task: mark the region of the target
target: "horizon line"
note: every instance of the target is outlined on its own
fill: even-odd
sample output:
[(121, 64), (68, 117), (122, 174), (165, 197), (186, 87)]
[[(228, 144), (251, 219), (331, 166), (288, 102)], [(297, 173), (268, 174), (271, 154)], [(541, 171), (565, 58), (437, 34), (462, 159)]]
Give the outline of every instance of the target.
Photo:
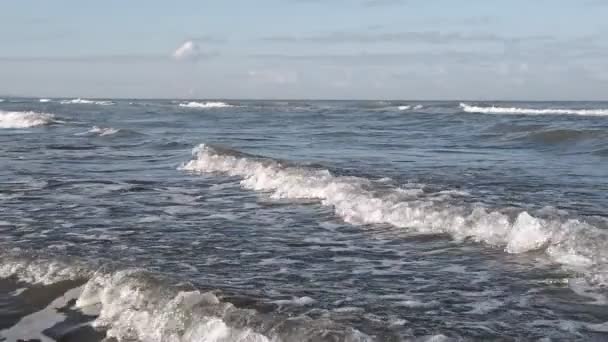
[(363, 101), (367, 102), (380, 101), (386, 101), (393, 102), (402, 101), (407, 102), (411, 101), (416, 102), (608, 102), (608, 99), (598, 100), (600, 99), (570, 99), (566, 100), (544, 99), (538, 99), (534, 100), (526, 99), (397, 99), (375, 98), (363, 98), (359, 99), (355, 98), (346, 98), (342, 99), (336, 98), (234, 98), (228, 97), (224, 98), (220, 97), (214, 98), (195, 98), (177, 97), (173, 98), (153, 97), (94, 97), (72, 96), (36, 96), (14, 95), (4, 95), (0, 94), (0, 99), (58, 99), (62, 100), (67, 99), (108, 100), (146, 100), (169, 101), (179, 100), (182, 101), (336, 101)]

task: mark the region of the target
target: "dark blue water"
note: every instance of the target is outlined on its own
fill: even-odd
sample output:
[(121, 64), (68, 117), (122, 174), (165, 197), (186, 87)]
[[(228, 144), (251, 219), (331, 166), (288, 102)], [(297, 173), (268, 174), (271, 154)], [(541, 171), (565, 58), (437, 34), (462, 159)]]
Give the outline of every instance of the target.
[(123, 341), (397, 341), (492, 340), (603, 341), (608, 339), (608, 302), (605, 291), (608, 278), (608, 103), (502, 103), (387, 101), (251, 101), (95, 100), (91, 101), (22, 99), (0, 101), (0, 335), (8, 341), (24, 340), (99, 341), (105, 337)]

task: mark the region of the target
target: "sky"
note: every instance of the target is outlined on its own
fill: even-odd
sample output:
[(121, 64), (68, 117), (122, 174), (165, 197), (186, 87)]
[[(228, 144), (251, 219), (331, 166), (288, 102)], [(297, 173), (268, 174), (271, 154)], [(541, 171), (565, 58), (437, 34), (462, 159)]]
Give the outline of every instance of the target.
[(452, 99), (481, 100), (608, 100), (608, 0), (175, 0), (106, 0), (102, 1), (48, 0), (2, 0), (0, 7), (0, 95), (14, 96), (122, 98), (279, 99), (408, 99), (429, 100)]

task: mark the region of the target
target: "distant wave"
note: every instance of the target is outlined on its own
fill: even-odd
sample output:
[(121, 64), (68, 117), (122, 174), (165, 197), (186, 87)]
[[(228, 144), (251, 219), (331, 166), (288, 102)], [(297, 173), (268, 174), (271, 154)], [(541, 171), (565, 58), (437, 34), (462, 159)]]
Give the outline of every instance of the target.
[(397, 107), (399, 111), (414, 110), (419, 110), (425, 108), (421, 105), (413, 105), (415, 106), (407, 105), (402, 105)]
[(64, 100), (59, 103), (64, 104), (83, 104), (102, 105), (106, 106), (109, 105), (113, 105), (114, 103), (110, 101), (99, 101), (76, 98), (77, 99), (68, 100)]
[(232, 105), (222, 102), (197, 102), (191, 101), (193, 102), (184, 103), (180, 103), (179, 105), (180, 107), (193, 108), (224, 108), (233, 107)]
[(565, 129), (547, 129), (549, 130), (536, 131), (526, 134), (524, 138), (530, 140), (540, 142), (547, 144), (553, 144), (566, 143), (579, 142), (588, 140), (592, 141), (605, 142), (608, 137), (608, 132), (599, 129), (595, 130)]
[(106, 128), (95, 126), (94, 126), (87, 132), (96, 134), (100, 136), (106, 136), (115, 134), (119, 132), (120, 130), (121, 129), (112, 128), (110, 127)]
[(4, 111), (0, 111), (0, 128), (26, 128), (38, 126), (46, 125), (50, 124), (54, 122), (54, 114), (31, 112), (33, 111), (24, 112)]
[(242, 178), (241, 185), (248, 189), (269, 192), (273, 198), (292, 199), (314, 199), (325, 205), (333, 207), (336, 214), (350, 224), (387, 224), (404, 229), (411, 229), (422, 233), (449, 234), (458, 240), (467, 239), (502, 247), (509, 253), (520, 253), (541, 249), (550, 259), (571, 269), (582, 269), (592, 282), (608, 284), (608, 232), (578, 219), (567, 219), (557, 215), (551, 219), (540, 218), (545, 216), (521, 210), (516, 212), (498, 209), (490, 210), (481, 205), (463, 205), (461, 201), (449, 200), (452, 195), (448, 192), (439, 193), (440, 197), (430, 198), (422, 192), (404, 191), (400, 188), (386, 189), (365, 178), (336, 176), (327, 170), (293, 166), (272, 159), (256, 157), (227, 149), (219, 149), (203, 144), (193, 150), (193, 159), (179, 167), (183, 170), (200, 173), (217, 172)]
[(45, 103), (53, 101), (50, 99), (42, 98), (40, 99), (39, 100), (40, 103)]
[(549, 108), (545, 109), (520, 108), (514, 107), (481, 106), (475, 106), (462, 103), (459, 105), (463, 111), (470, 113), (495, 114), (522, 114), (535, 115), (552, 114), (571, 115), (594, 116), (601, 116), (608, 115), (608, 109), (553, 109)]
[[(92, 267), (77, 261), (66, 262), (47, 258), (31, 258), (0, 255), (0, 278), (13, 278), (27, 284), (36, 284), (42, 292), (46, 286), (72, 280), (76, 287), (68, 293), (72, 296), (63, 302), (72, 302), (74, 308), (94, 318), (92, 326), (106, 333), (107, 338), (119, 341), (181, 341), (185, 342), (206, 341), (245, 342), (296, 341), (351, 341), (365, 342), (374, 340), (353, 328), (327, 319), (317, 320), (307, 317), (294, 317), (277, 314), (262, 314), (254, 308), (241, 309), (215, 293), (202, 291), (190, 286), (185, 286), (141, 269), (120, 269), (111, 271), (103, 267)], [(305, 297), (292, 301), (291, 305), (304, 305), (312, 303), (312, 299)], [(328, 331), (332, 331), (329, 339), (323, 338)], [(23, 335), (14, 331), (15, 336)], [(80, 322), (72, 322), (76, 327)]]

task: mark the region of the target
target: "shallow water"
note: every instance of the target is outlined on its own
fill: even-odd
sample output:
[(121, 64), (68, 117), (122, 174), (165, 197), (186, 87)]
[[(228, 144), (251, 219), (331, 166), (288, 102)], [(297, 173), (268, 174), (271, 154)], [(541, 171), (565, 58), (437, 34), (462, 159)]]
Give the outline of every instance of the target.
[(0, 334), (8, 341), (19, 339), (78, 341), (112, 337), (120, 341), (350, 341), (501, 340), (602, 341), (608, 339), (608, 303), (604, 289), (608, 281), (608, 195), (608, 103), (480, 103), (392, 101), (189, 101), (160, 100), (8, 99), (0, 104)]

